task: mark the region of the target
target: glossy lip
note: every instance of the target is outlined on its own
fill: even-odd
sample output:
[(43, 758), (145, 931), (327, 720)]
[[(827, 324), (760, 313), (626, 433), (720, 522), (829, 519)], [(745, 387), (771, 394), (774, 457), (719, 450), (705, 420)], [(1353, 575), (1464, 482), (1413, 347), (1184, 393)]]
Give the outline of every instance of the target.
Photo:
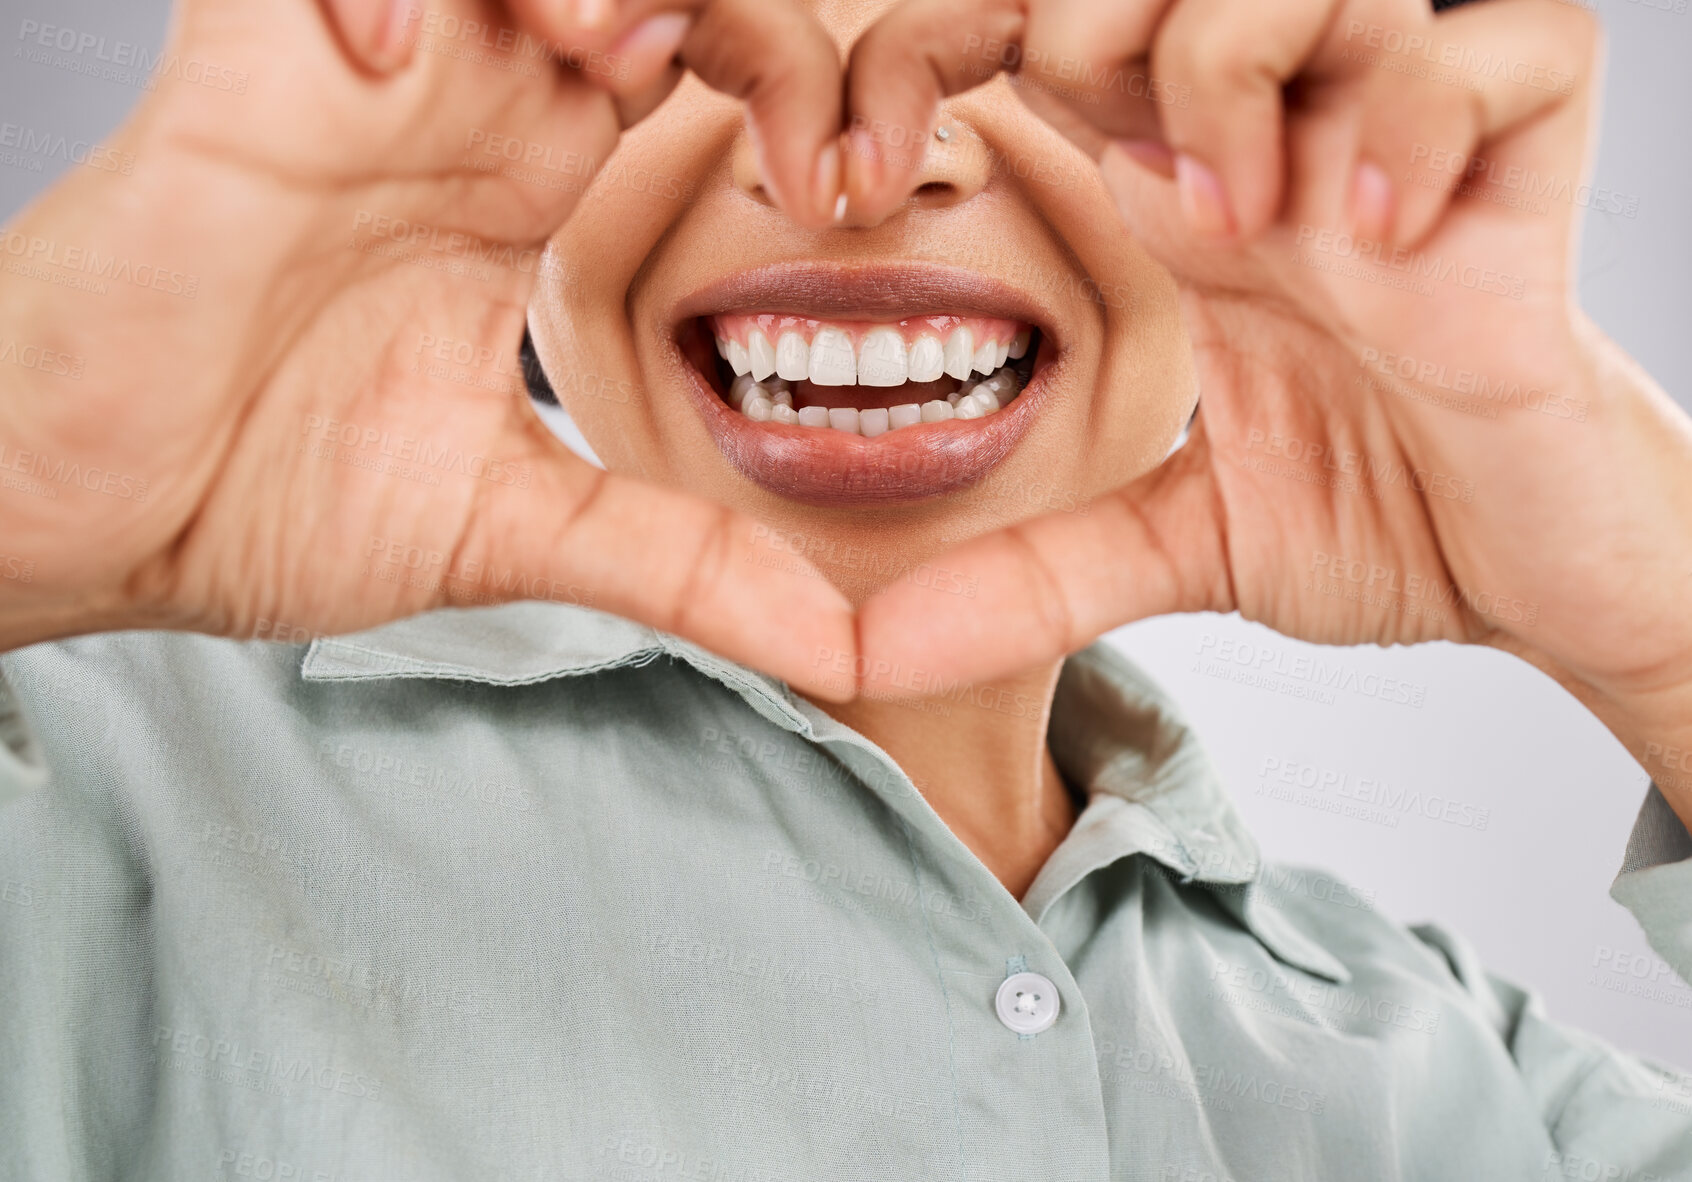
[[(775, 495), (821, 507), (892, 505), (934, 497), (975, 485), (1004, 460), (1025, 435), (1063, 369), (1064, 349), (1055, 314), (1022, 291), (988, 277), (953, 268), (928, 265), (862, 266), (808, 263), (770, 266), (731, 276), (684, 297), (671, 312), (669, 340), (685, 385), (721, 453), (747, 478)], [(830, 430), (754, 422), (727, 406), (685, 350), (697, 342), (699, 318), (722, 313), (756, 310), (818, 317), (899, 318), (938, 313), (970, 314), (1029, 322), (1041, 330), (1042, 343), (1031, 382), (1008, 408), (982, 419), (912, 426), (871, 439)]]

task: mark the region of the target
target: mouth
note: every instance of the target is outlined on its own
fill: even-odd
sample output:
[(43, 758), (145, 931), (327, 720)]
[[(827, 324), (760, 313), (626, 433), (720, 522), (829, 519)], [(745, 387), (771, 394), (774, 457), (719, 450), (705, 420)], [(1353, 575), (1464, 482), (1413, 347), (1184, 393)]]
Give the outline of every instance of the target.
[(815, 505), (886, 505), (925, 499), (972, 486), (1004, 460), (1032, 425), (1062, 357), (1047, 313), (1022, 293), (984, 277), (948, 268), (920, 266), (857, 268), (813, 264), (767, 268), (735, 277), (688, 298), (677, 311), (674, 332), (687, 386), (720, 450), (743, 475), (777, 495)]

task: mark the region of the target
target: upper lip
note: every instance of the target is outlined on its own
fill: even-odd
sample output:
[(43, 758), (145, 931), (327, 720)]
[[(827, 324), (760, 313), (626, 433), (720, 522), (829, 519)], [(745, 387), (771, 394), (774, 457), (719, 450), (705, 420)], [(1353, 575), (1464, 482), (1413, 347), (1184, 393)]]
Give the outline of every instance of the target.
[(670, 323), (673, 328), (693, 318), (738, 311), (786, 313), (817, 318), (900, 319), (927, 314), (967, 314), (1023, 321), (1034, 325), (1061, 350), (1063, 342), (1057, 331), (1055, 313), (1029, 293), (1001, 280), (952, 266), (915, 263), (865, 265), (811, 262), (766, 265), (717, 280), (681, 298), (672, 310)]

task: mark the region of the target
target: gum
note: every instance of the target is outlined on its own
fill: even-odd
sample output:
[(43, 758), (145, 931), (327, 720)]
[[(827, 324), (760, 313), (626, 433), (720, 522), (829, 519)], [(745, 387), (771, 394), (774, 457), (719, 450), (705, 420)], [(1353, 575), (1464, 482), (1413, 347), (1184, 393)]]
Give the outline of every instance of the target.
[(1020, 332), (1030, 329), (1031, 325), (1012, 320), (944, 314), (913, 317), (894, 322), (821, 319), (778, 313), (720, 314), (710, 318), (713, 332), (718, 340), (733, 340), (744, 346), (748, 345), (750, 333), (755, 328), (760, 329), (774, 346), (785, 332), (798, 331), (809, 345), (819, 330), (826, 327), (846, 332), (855, 349), (861, 346), (864, 337), (874, 329), (891, 327), (899, 330), (908, 349), (922, 334), (936, 335), (943, 344), (956, 329), (966, 326), (972, 330), (977, 349), (988, 339), (1001, 344), (1010, 344)]

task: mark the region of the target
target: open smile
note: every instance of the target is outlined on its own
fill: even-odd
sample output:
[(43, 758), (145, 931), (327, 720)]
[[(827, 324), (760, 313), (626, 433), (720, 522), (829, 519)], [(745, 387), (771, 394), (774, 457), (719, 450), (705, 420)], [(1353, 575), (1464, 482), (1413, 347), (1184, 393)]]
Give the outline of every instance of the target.
[(1028, 430), (1061, 359), (1048, 314), (1025, 295), (990, 279), (949, 268), (921, 266), (854, 268), (813, 264), (771, 267), (731, 278), (687, 299), (677, 310), (674, 332), (688, 386), (718, 447), (742, 474), (773, 493), (817, 505), (893, 504), (922, 499), (971, 486), (1001, 462)]

